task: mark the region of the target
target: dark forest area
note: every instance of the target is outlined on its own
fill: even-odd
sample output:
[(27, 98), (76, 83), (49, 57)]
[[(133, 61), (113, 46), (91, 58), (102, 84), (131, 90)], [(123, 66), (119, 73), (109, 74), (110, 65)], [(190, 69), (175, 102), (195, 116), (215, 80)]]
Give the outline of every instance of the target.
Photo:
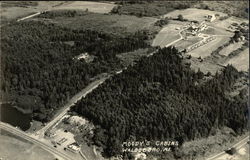
[(181, 54), (173, 47), (169, 47), (160, 50), (151, 57), (144, 57), (134, 66), (129, 68), (122, 73), (107, 81), (93, 92), (76, 104), (74, 110), (92, 121), (99, 126), (95, 131), (95, 135), (92, 141), (97, 145), (103, 147), (106, 155), (111, 156), (116, 155), (121, 153), (121, 146), (122, 142), (130, 140), (138, 141), (143, 140), (162, 140), (169, 139), (176, 140), (182, 143), (185, 141), (208, 136), (212, 133), (214, 129), (226, 126), (231, 128), (240, 135), (247, 126), (247, 100), (242, 96), (238, 96), (233, 99), (228, 99), (224, 92), (230, 89), (233, 84), (241, 75), (233, 66), (227, 66), (221, 73), (217, 73), (213, 78), (203, 82), (204, 75), (201, 71), (195, 72), (183, 63)]
[[(116, 58), (116, 54), (135, 50), (135, 49), (148, 47), (148, 44), (143, 39), (147, 39), (144, 33), (139, 32), (124, 38), (116, 37), (90, 30), (73, 30), (64, 28), (51, 24), (47, 24), (40, 22), (23, 22), (21, 23), (16, 23), (10, 26), (2, 28), (1, 43), (2, 61), (1, 66), (2, 70), (1, 81), (1, 89), (5, 95), (15, 101), (19, 107), (27, 110), (31, 110), (33, 114), (33, 118), (45, 122), (49, 120), (55, 111), (74, 95), (90, 83), (91, 79), (101, 73), (109, 72), (121, 67), (120, 60)], [(89, 55), (95, 57), (93, 61), (88, 63), (83, 59), (77, 60), (73, 58), (85, 52), (89, 53)], [(67, 42), (73, 42), (73, 45), (68, 45)]]

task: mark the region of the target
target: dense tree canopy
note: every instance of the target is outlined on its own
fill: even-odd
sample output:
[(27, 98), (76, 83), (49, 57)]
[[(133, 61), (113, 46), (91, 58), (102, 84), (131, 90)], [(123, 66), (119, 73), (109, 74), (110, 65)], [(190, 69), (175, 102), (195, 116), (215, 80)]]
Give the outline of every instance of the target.
[(213, 128), (225, 126), (232, 128), (239, 133), (246, 127), (247, 121), (245, 114), (247, 110), (247, 103), (237, 99), (230, 100), (226, 98), (224, 92), (230, 89), (232, 85), (241, 73), (231, 66), (227, 66), (220, 74), (216, 74), (215, 77), (204, 82), (204, 75), (200, 72), (194, 72), (190, 67), (183, 64), (182, 57), (175, 48), (169, 47), (160, 50), (152, 56), (143, 58), (134, 66), (130, 67), (121, 74), (114, 77), (76, 104), (74, 110), (102, 127), (97, 129), (93, 139), (96, 144), (104, 148), (108, 156), (114, 155), (120, 153), (121, 146), (122, 142), (129, 139), (138, 140), (167, 140), (171, 139), (180, 140), (190, 140), (196, 138), (208, 136)]
[[(33, 110), (33, 117), (39, 120), (47, 121), (58, 107), (60, 106), (72, 96), (85, 87), (91, 80), (95, 76), (101, 73), (110, 71), (121, 67), (119, 61), (115, 55), (123, 52), (132, 51), (139, 48), (143, 48), (148, 46), (143, 39), (147, 39), (144, 33), (139, 32), (124, 38), (111, 36), (91, 30), (73, 30), (64, 28), (51, 24), (47, 24), (40, 22), (29, 21), (31, 22), (21, 22), (13, 24), (7, 27), (2, 27), (1, 44), (2, 59), (1, 68), (3, 72), (1, 85), (1, 89), (5, 94), (14, 95), (16, 102), (20, 102), (20, 96), (33, 104), (31, 105), (18, 105), (27, 109)], [(79, 54), (87, 52), (91, 56), (95, 57), (91, 63), (87, 63), (84, 59), (79, 60), (73, 59)], [(69, 45), (68, 42), (73, 42), (73, 45)], [(32, 103), (35, 98), (36, 102)]]

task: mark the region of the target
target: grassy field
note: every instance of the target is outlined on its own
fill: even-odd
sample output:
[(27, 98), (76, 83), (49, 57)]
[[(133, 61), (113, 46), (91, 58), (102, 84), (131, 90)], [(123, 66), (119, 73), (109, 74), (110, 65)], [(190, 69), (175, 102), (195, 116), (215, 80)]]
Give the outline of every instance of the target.
[(198, 37), (193, 37), (189, 38), (186, 40), (183, 39), (178, 42), (174, 44), (174, 46), (181, 50), (184, 49), (185, 49), (190, 46), (202, 40), (202, 38)]
[(204, 45), (193, 50), (187, 53), (190, 55), (194, 57), (200, 57), (202, 58), (210, 56), (212, 52), (216, 50), (217, 48), (226, 43), (230, 40), (230, 37), (224, 36), (216, 36), (216, 39)]
[(5, 160), (35, 160), (33, 159), (39, 160), (43, 160), (48, 159), (52, 160), (55, 158), (54, 155), (35, 145), (24, 141), (24, 140), (17, 139), (12, 136), (4, 135), (1, 134), (0, 137), (0, 158), (2, 158)]
[(222, 49), (219, 53), (220, 55), (224, 55), (227, 56), (232, 52), (236, 50), (242, 46), (243, 44), (243, 42), (239, 42), (237, 43), (233, 43), (226, 47)]
[(115, 4), (107, 3), (96, 2), (84, 1), (74, 1), (70, 2), (70, 1), (66, 3), (64, 3), (64, 4), (57, 7), (55, 8), (57, 9), (61, 9), (78, 10), (86, 10), (86, 9), (91, 12), (102, 13), (109, 13), (112, 9), (112, 8), (116, 6)]
[[(46, 1), (40, 1), (32, 5), (25, 5), (21, 2), (1, 2), (1, 8), (0, 12), (1, 16), (1, 22), (2, 24), (16, 19), (30, 15), (33, 13), (50, 9), (54, 6), (59, 4), (63, 2), (54, 1), (52, 2)], [(31, 4), (33, 4), (32, 2)]]
[(242, 71), (248, 71), (249, 67), (249, 48), (246, 49), (237, 56), (236, 56), (232, 58), (223, 65), (232, 64), (237, 70)]
[(158, 1), (148, 2), (144, 1), (131, 3), (124, 1), (123, 1), (121, 6), (120, 6), (116, 12), (116, 13), (121, 14), (131, 15), (142, 16), (152, 17), (157, 16), (163, 15), (174, 10), (175, 9), (180, 9), (192, 7), (196, 2), (192, 2), (186, 1), (187, 2), (181, 1)]
[[(52, 19), (46, 19), (45, 21), (49, 21), (49, 23), (53, 23), (61, 26), (73, 29), (88, 29), (106, 33), (111, 34), (122, 36), (126, 36), (126, 34), (134, 33), (140, 30), (147, 30), (153, 33), (158, 31), (160, 28), (156, 26), (154, 26), (154, 24), (157, 20), (156, 18), (152, 18), (148, 17), (139, 18), (135, 16), (119, 15), (112, 14), (108, 14), (90, 13), (90, 12), (81, 16), (69, 17), (64, 17), (62, 16), (56, 17)], [(45, 20), (42, 18), (33, 18), (33, 20), (38, 20), (43, 21)]]
[(233, 34), (232, 33), (225, 30), (225, 29), (210, 27), (208, 27), (208, 29), (202, 31), (201, 33), (212, 35), (225, 35), (232, 36)]
[(161, 31), (157, 34), (152, 44), (152, 46), (161, 46), (161, 47), (165, 46), (170, 43), (180, 38), (181, 38), (179, 34), (179, 30), (176, 30), (177, 27), (179, 27), (179, 28), (183, 26), (183, 24), (176, 24), (170, 23), (163, 27)]

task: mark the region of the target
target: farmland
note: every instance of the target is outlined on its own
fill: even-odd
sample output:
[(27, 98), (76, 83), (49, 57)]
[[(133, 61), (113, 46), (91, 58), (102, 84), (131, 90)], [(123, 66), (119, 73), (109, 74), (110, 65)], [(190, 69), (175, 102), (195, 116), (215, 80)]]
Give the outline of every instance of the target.
[(1, 23), (5, 23), (23, 17), (30, 15), (34, 13), (50, 9), (54, 6), (57, 5), (61, 4), (63, 2), (53, 1), (48, 2), (44, 1), (40, 1), (31, 5), (30, 4), (26, 4), (20, 5), (19, 3), (9, 2), (1, 2), (1, 11), (0, 9), (1, 17)]
[(66, 10), (64, 9), (71, 10), (88, 10), (89, 12), (102, 13), (109, 13), (112, 9), (112, 8), (116, 6), (115, 4), (107, 3), (96, 2), (86, 1), (75, 1), (71, 2), (69, 1), (65, 3), (64, 4), (57, 7), (56, 8), (57, 10), (60, 9)]
[[(147, 30), (153, 34), (153, 33), (158, 31), (159, 27), (153, 25), (157, 19), (148, 17), (139, 18), (135, 16), (120, 15), (102, 14), (86, 12), (84, 15), (77, 15), (74, 17), (69, 17), (61, 16), (53, 17), (52, 19), (48, 18), (34, 18), (30, 20), (36, 20), (43, 21), (51, 23), (68, 28), (73, 29), (79, 29), (92, 30), (109, 34), (120, 36), (122, 37), (130, 33), (134, 33), (138, 31), (145, 30)], [(58, 11), (51, 11), (54, 12), (60, 12)]]
[(228, 56), (231, 52), (236, 50), (242, 46), (243, 42), (238, 42), (240, 43), (233, 43), (226, 47), (221, 50), (219, 54), (222, 55)]
[(231, 64), (236, 68), (241, 71), (248, 71), (249, 67), (249, 48), (246, 49), (237, 56), (236, 56), (232, 58), (223, 65)]

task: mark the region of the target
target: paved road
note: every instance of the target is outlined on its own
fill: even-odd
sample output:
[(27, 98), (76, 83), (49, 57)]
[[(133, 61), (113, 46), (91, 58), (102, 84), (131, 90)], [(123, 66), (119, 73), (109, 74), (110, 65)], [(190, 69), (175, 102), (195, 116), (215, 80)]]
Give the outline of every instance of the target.
[(1, 128), (12, 133), (13, 134), (31, 142), (37, 145), (59, 157), (63, 158), (61, 159), (70, 160), (74, 160), (65, 153), (61, 152), (50, 146), (38, 140), (31, 137), (26, 133), (8, 124), (1, 122), (0, 123), (0, 128)]
[[(232, 146), (231, 148), (235, 148), (238, 149), (245, 145), (249, 140), (249, 136), (246, 137), (237, 143)], [(213, 160), (218, 158), (226, 154), (228, 154), (224, 151), (222, 152), (221, 152), (213, 156), (206, 159), (207, 160)]]
[(91, 83), (85, 88), (69, 100), (69, 102), (62, 108), (64, 108), (62, 112), (59, 114), (51, 121), (44, 127), (37, 131), (36, 134), (39, 135), (43, 136), (46, 131), (51, 127), (55, 125), (55, 124), (60, 122), (65, 114), (69, 111), (70, 107), (72, 106), (78, 101), (82, 98), (86, 96), (87, 94), (91, 92), (106, 80), (109, 76), (102, 78)]
[(25, 20), (36, 16), (42, 13), (43, 12), (38, 12), (36, 13), (35, 13), (31, 15), (18, 19), (17, 22)]

